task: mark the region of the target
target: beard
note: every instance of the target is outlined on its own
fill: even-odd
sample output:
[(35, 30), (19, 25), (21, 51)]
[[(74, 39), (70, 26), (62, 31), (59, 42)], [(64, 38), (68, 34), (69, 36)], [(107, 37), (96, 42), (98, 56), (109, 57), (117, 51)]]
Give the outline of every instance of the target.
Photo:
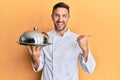
[(63, 31), (66, 27), (66, 26), (65, 22), (56, 21), (58, 22), (54, 23), (55, 28), (58, 32)]

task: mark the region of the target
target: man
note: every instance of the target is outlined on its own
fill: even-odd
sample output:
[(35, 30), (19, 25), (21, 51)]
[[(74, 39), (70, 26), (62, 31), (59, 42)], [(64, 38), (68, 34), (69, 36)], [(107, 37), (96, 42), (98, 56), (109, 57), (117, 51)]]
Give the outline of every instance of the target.
[(86, 72), (91, 73), (94, 71), (95, 66), (95, 62), (93, 58), (89, 48), (88, 47), (88, 40), (89, 36), (82, 35), (80, 36), (70, 31), (67, 26), (67, 23), (70, 17), (69, 6), (66, 4), (62, 2), (61, 2), (54, 5), (52, 13), (52, 18), (54, 25), (54, 30), (48, 32), (49, 38), (49, 42), (53, 44), (44, 47), (32, 46), (27, 46), (28, 49), (32, 57), (32, 64), (34, 71), (38, 71), (43, 70), (41, 80), (78, 80), (78, 62), (80, 61), (82, 67)]

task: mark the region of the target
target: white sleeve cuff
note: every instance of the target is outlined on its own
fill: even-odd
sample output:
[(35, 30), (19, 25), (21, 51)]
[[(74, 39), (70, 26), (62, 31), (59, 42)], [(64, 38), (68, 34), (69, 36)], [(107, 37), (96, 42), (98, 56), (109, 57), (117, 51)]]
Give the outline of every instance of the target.
[(93, 72), (95, 68), (96, 64), (94, 59), (90, 51), (89, 49), (87, 61), (86, 63), (83, 56), (82, 57), (82, 66), (84, 67), (85, 71), (87, 71), (89, 74)]

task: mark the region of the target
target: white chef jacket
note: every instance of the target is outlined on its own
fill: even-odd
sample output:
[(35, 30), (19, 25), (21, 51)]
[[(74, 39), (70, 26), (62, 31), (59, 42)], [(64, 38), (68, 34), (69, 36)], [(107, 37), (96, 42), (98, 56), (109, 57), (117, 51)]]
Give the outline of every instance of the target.
[(92, 55), (91, 56), (90, 48), (89, 51), (87, 61), (88, 62), (85, 62), (83, 57), (83, 53), (77, 42), (77, 39), (78, 35), (72, 32), (68, 29), (64, 34), (63, 36), (60, 36), (55, 30), (48, 32), (49, 38), (49, 43), (51, 43), (51, 45), (45, 46), (43, 49), (39, 59), (40, 59), (40, 64), (37, 70), (34, 69), (34, 66), (33, 68), (35, 72), (40, 71), (42, 69), (43, 69), (42, 74), (41, 80), (78, 80), (78, 62), (79, 60), (82, 67), (86, 72), (91, 73), (92, 73), (94, 69), (96, 64), (95, 65), (95, 61)]

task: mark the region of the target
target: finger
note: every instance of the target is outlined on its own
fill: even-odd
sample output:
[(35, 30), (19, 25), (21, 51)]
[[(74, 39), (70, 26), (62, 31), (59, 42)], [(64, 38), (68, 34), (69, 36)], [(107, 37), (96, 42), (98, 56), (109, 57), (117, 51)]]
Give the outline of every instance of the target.
[(87, 35), (87, 37), (91, 37), (91, 35)]
[(77, 39), (77, 40), (81, 40), (85, 35), (80, 35)]
[(36, 46), (32, 46), (32, 51), (33, 53), (37, 50), (36, 49), (35, 50)]
[(92, 35), (87, 35), (87, 40), (89, 40), (91, 36)]
[(42, 46), (41, 45), (40, 50), (42, 50), (44, 46)]
[(37, 51), (39, 48), (39, 46), (36, 46), (35, 50)]
[(81, 35), (77, 38), (80, 39), (86, 37), (91, 37), (91, 35)]
[(36, 49), (40, 51), (41, 51), (43, 47), (44, 46), (40, 46)]
[(28, 49), (31, 54), (32, 54), (32, 51), (31, 46), (27, 46)]
[(86, 39), (88, 41), (91, 36), (92, 35), (80, 35), (77, 39), (78, 42), (84, 39)]
[(36, 50), (39, 51), (40, 47), (41, 46), (37, 46)]
[(32, 46), (32, 51), (35, 52), (39, 51), (42, 47), (43, 46)]

